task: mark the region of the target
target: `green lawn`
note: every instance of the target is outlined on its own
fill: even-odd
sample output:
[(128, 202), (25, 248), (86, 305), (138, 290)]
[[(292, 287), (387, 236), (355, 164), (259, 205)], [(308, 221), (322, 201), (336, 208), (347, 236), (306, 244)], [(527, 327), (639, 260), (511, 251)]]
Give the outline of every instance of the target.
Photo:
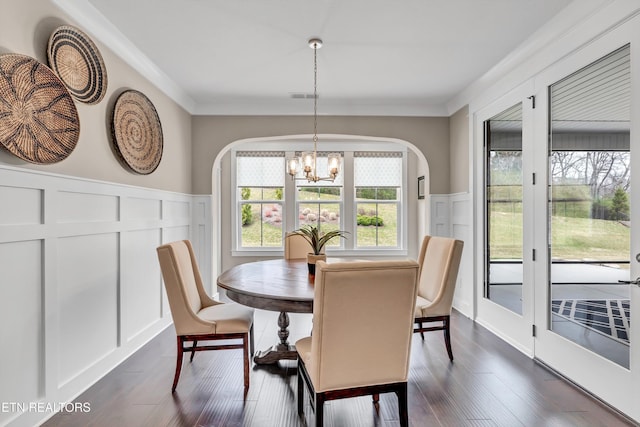
[[(582, 260), (588, 259), (603, 260), (624, 260), (629, 258), (630, 237), (629, 228), (616, 221), (558, 216), (553, 216), (551, 225), (552, 241), (552, 255), (553, 259)], [(491, 228), (490, 243), (492, 259), (522, 259), (522, 214), (518, 212), (492, 211), (491, 216)]]
[(384, 225), (380, 227), (372, 226), (357, 226), (357, 239), (359, 247), (367, 247), (376, 246), (376, 238), (377, 240), (377, 246), (385, 246), (394, 247), (398, 245), (397, 238), (397, 208), (395, 204), (378, 203), (376, 208), (376, 203), (366, 203), (358, 202), (356, 210), (361, 212), (361, 209), (364, 209), (365, 213), (370, 216), (375, 215), (382, 219)]
[[(267, 222), (267, 218), (261, 222), (261, 217), (260, 204), (252, 204), (252, 215), (253, 219), (251, 224), (242, 227), (242, 243), (243, 247), (283, 247), (281, 223), (271, 222)], [(271, 208), (272, 212), (276, 211), (275, 206), (265, 205), (267, 209)]]
[(625, 260), (629, 258), (630, 240), (630, 229), (617, 221), (581, 218), (560, 217), (554, 216), (552, 222), (552, 258), (565, 259)]
[[(376, 215), (383, 220), (383, 226), (357, 226), (356, 234), (359, 247), (366, 247), (377, 246), (397, 247), (397, 209), (395, 204), (381, 203), (377, 204), (361, 200), (357, 200), (357, 210), (367, 215), (372, 216)], [(282, 238), (282, 222), (275, 222), (273, 219), (280, 214), (277, 204), (263, 206), (264, 211), (270, 210), (269, 217), (265, 217), (265, 212), (260, 212), (260, 204), (252, 204), (252, 223), (242, 227), (242, 243), (244, 247), (279, 247), (283, 245)], [(309, 212), (317, 218), (325, 214), (320, 226), (320, 230), (338, 229), (340, 224), (339, 205), (334, 203), (321, 203), (340, 199), (335, 195), (300, 191), (299, 198), (302, 202), (300, 206), (299, 219), (300, 225), (317, 223), (313, 220), (307, 220)], [(263, 197), (258, 196), (254, 190), (248, 200), (260, 200), (271, 199), (271, 194), (265, 193)], [(339, 246), (341, 242), (335, 239), (328, 246)], [(352, 221), (351, 213), (344, 213), (346, 221)], [(346, 239), (354, 239), (354, 235), (347, 235)], [(302, 213), (308, 211), (307, 215)]]
[[(552, 220), (552, 257), (556, 259), (579, 260), (589, 259), (596, 260), (628, 260), (630, 240), (629, 228), (616, 221), (561, 216), (553, 215)], [(512, 204), (495, 204), (491, 214), (490, 243), (492, 259), (522, 259), (522, 220), (521, 203)], [(357, 226), (356, 236), (348, 235), (347, 240), (356, 237), (360, 247), (384, 246), (393, 247), (397, 246), (397, 234), (398, 218), (395, 204), (376, 203), (361, 199), (356, 201), (356, 211), (361, 214), (380, 217), (384, 222), (384, 226)], [(277, 203), (263, 205), (264, 212), (260, 213), (260, 204), (252, 204), (253, 223), (242, 228), (242, 239), (244, 247), (283, 247), (281, 215), (282, 205)], [(306, 209), (318, 217), (324, 212), (326, 216), (320, 224), (321, 230), (339, 229), (340, 215), (331, 218), (325, 213), (338, 212), (340, 205), (333, 203), (318, 203), (337, 200), (339, 196), (334, 195), (301, 191), (299, 197), (304, 202), (300, 204), (300, 225), (314, 223), (301, 213)], [(259, 195), (254, 190), (248, 200), (274, 200), (273, 194), (267, 191)], [(346, 221), (352, 221), (351, 213), (344, 213)], [(337, 247), (341, 242), (334, 240), (330, 244)]]

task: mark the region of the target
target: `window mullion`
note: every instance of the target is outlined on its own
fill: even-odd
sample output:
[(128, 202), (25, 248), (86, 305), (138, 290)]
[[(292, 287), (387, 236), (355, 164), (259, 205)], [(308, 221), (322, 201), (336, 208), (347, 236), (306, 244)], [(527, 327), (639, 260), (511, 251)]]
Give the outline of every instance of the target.
[[(298, 204), (299, 203), (296, 197), (296, 191), (295, 180), (291, 179), (288, 176), (285, 180), (284, 191), (283, 204), (285, 216), (283, 223), (283, 229), (287, 232), (298, 228), (298, 219), (297, 213), (299, 209)], [(286, 151), (286, 158), (290, 158), (295, 155), (295, 151)]]
[(354, 171), (353, 152), (346, 152), (345, 150), (343, 158), (343, 169), (344, 176), (341, 206), (343, 214), (340, 221), (342, 229), (349, 232), (350, 238), (344, 239), (345, 250), (353, 250), (356, 246), (356, 219), (354, 175)]

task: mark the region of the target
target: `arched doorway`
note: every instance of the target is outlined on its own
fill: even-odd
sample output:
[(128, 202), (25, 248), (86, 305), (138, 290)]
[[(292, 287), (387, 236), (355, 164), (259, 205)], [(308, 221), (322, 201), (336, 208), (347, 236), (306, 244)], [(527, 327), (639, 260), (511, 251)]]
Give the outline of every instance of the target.
[[(410, 224), (412, 233), (419, 236), (426, 234), (430, 231), (430, 215), (428, 191), (430, 187), (429, 166), (424, 154), (414, 145), (407, 141), (395, 138), (388, 138), (357, 135), (331, 134), (323, 134), (318, 136), (325, 144), (338, 143), (343, 144), (350, 149), (359, 150), (367, 149), (375, 150), (377, 146), (395, 144), (406, 148), (407, 152), (412, 154), (415, 160), (407, 172), (407, 181), (411, 191), (409, 199), (411, 205), (409, 209), (415, 209), (417, 219), (416, 224)], [(282, 150), (297, 148), (301, 141), (311, 141), (312, 135), (289, 135), (270, 137), (240, 139), (225, 146), (217, 155), (213, 163), (212, 172), (211, 240), (212, 244), (212, 283), (215, 283), (215, 279), (224, 269), (222, 257), (223, 242), (222, 235), (222, 211), (223, 207), (222, 196), (224, 189), (222, 185), (222, 161), (230, 151), (240, 149), (244, 147), (255, 147), (257, 143), (264, 147), (278, 147)], [(424, 188), (426, 193), (424, 199), (417, 199), (417, 177), (424, 177)]]

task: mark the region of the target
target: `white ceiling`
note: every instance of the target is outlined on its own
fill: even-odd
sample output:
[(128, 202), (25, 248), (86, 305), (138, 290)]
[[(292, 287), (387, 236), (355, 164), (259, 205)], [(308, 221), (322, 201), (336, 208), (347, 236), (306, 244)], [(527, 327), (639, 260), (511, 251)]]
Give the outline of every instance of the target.
[[(365, 0), (70, 0), (54, 0), (77, 20), (81, 27), (131, 63), (193, 114), (312, 114), (312, 99), (292, 99), (292, 93), (313, 93), (313, 50), (307, 46), (310, 37), (322, 37), (325, 46), (318, 51), (318, 114), (422, 115), (449, 115), (446, 103), (498, 64), (505, 63), (514, 50), (526, 47), (547, 28), (567, 17), (570, 0)], [(603, 1), (590, 0), (589, 8)]]

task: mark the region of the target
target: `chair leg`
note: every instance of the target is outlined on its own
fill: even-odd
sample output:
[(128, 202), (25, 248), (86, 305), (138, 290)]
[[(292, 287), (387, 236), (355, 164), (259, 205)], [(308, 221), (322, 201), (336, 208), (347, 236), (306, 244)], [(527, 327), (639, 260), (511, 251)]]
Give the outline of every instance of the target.
[(172, 393), (175, 392), (179, 378), (181, 370), (183, 355), (183, 345), (184, 341), (182, 336), (177, 336), (177, 357), (176, 368), (174, 376), (174, 379), (172, 387)]
[(444, 335), (445, 343), (450, 361), (453, 361), (453, 357), (451, 345), (450, 328), (450, 316), (446, 316), (443, 321), (444, 331)]
[(315, 418), (316, 422), (315, 423), (316, 427), (322, 427), (323, 425), (323, 408), (325, 399), (323, 393), (316, 393), (315, 400)]
[(197, 345), (197, 340), (194, 340), (193, 342), (192, 351), (191, 349), (190, 363), (192, 362), (196, 352), (195, 353), (195, 348)]
[(250, 330), (250, 353), (253, 358), (255, 352), (254, 349), (255, 348), (254, 343), (254, 327), (252, 323)]
[(244, 385), (245, 393), (249, 389), (250, 381), (249, 365), (250, 361), (249, 350), (249, 344), (248, 342), (250, 333), (243, 335), (243, 348), (244, 370)]
[[(420, 331), (420, 335), (422, 340), (424, 341), (424, 332), (422, 331)], [(422, 321), (418, 322), (419, 328), (420, 329), (422, 329), (423, 325)]]
[(299, 417), (303, 417), (304, 413), (304, 404), (303, 406), (304, 398), (304, 387), (301, 369), (300, 365), (300, 361), (298, 361), (297, 376), (297, 409)]
[(377, 414), (379, 414), (379, 407), (380, 409), (379, 400), (379, 393), (374, 393), (372, 396), (372, 398), (373, 404)]
[(407, 383), (403, 383), (403, 385), (399, 387), (396, 393), (398, 398), (399, 416), (400, 427), (408, 427), (409, 423), (408, 422), (408, 410)]

